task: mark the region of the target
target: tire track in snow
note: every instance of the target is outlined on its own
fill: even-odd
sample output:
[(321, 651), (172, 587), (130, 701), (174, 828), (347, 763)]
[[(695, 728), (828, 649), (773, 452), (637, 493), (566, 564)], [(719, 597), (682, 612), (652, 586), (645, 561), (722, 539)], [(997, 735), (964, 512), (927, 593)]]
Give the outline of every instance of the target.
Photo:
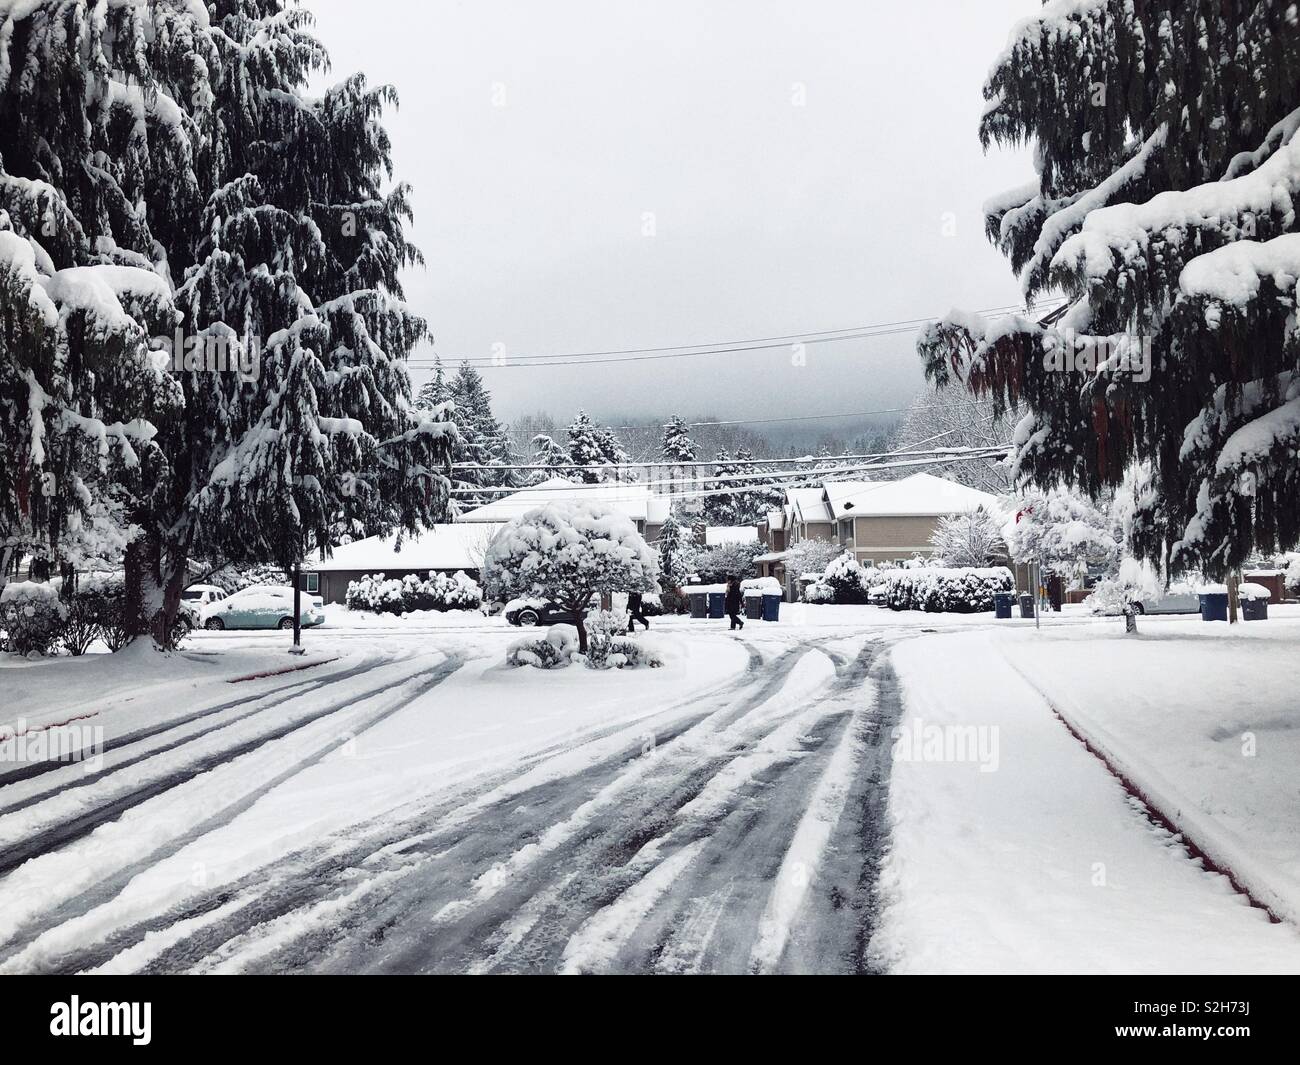
[[(39, 945), (44, 931), (61, 932), (60, 926), (84, 917), (117, 894), (138, 875), (180, 851), (190, 843), (230, 823), (272, 789), (318, 763), (344, 743), (386, 720), (435, 688), (463, 664), (463, 659), (449, 656), (420, 680), (408, 676), (331, 705), (332, 710), (318, 712), (297, 727), (304, 727), (353, 704), (377, 698), (394, 689), (415, 683), (414, 691), (371, 714), (347, 736), (334, 736), (320, 743), (307, 755), (295, 759), (270, 777), (226, 803), (214, 815), (168, 839), (138, 859), (95, 881), (90, 887), (50, 909), (31, 916), (20, 930), (16, 928), (3, 949), (0, 971), (13, 971), (15, 960)], [(79, 947), (51, 963), (42, 959), (41, 971), (72, 972), (107, 961), (103, 949), (84, 950)], [(254, 754), (297, 728), (282, 730), (281, 734), (235, 753), (226, 752), (226, 758), (202, 772), (218, 774), (224, 769), (233, 767), (241, 756)], [(177, 785), (195, 780), (200, 773), (187, 773)], [(21, 934), (34, 928), (36, 934), (24, 939)], [(26, 967), (20, 964), (15, 967), (20, 971)]]
[[(602, 762), (523, 790), (507, 785), (495, 800), (491, 791), (478, 801), (472, 815), (450, 828), (412, 823), (405, 828), (416, 840), (393, 851), (394, 855), (416, 863), (407, 881), (370, 911), (357, 917), (356, 927), (328, 930), (320, 939), (283, 952), (266, 969), (302, 967), (351, 970), (360, 966), (402, 971), (421, 967), (432, 954), (445, 958), (459, 955), (467, 966), (484, 955), (484, 946), (512, 913), (507, 902), (484, 906), (471, 903), (463, 921), (442, 921), (436, 928), (403, 929), (403, 936), (422, 938), (422, 943), (394, 946), (387, 931), (411, 921), (413, 912), (421, 912), (423, 926), (431, 909), (457, 900), (469, 882), (481, 881), (502, 859), (571, 817), (574, 811), (590, 801), (591, 791), (643, 764), (639, 738)], [(808, 651), (813, 640), (790, 647), (766, 664), (751, 646), (749, 668), (741, 677), (686, 702), (721, 701), (722, 706), (681, 718), (683, 702), (628, 727), (629, 739), (659, 716), (675, 713), (679, 721), (665, 734), (661, 732), (655, 756), (708, 718), (723, 727), (767, 701), (783, 685), (790, 665)], [(568, 873), (562, 856), (541, 862), (537, 877), (561, 879)], [(173, 950), (157, 968), (170, 971), (194, 961), (192, 946), (183, 953)], [(308, 903), (300, 884), (271, 911)], [(341, 954), (328, 952), (329, 939), (345, 930), (347, 943)], [(250, 902), (249, 912), (264, 920), (274, 915), (266, 907)], [(691, 784), (678, 803), (685, 801), (706, 782), (707, 773)], [(231, 930), (228, 921), (203, 939), (214, 939)], [(332, 873), (342, 881), (346, 863), (339, 863)], [(530, 881), (519, 877), (511, 887), (526, 887)], [(310, 898), (320, 898), (320, 891), (307, 891)], [(517, 900), (519, 907), (527, 903), (529, 895)], [(352, 955), (366, 954), (361, 963)], [(366, 869), (383, 869), (382, 863)]]

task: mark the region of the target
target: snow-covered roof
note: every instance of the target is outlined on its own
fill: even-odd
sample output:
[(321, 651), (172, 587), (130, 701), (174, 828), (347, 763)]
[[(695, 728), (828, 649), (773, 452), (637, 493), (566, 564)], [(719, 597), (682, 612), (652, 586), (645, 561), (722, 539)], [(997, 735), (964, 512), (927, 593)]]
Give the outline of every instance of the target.
[(828, 522), (832, 520), (830, 512), (826, 505), (823, 487), (806, 487), (786, 489), (787, 507), (794, 520), (806, 522)]
[(837, 505), (845, 516), (941, 516), (969, 512), (981, 507), (996, 512), (997, 496), (926, 473), (918, 473), (900, 480), (870, 483), (854, 494), (840, 499)]
[(316, 555), (305, 564), (305, 568), (317, 571), (360, 571), (368, 573), (390, 572), (397, 570), (441, 570), (480, 569), (487, 546), (503, 523), (479, 523), (467, 524), (458, 523), (437, 525), (416, 536), (404, 535), (399, 551), (396, 534), (385, 537), (371, 537), (334, 548), (332, 557), (322, 560)]
[(824, 496), (826, 505), (833, 519), (837, 520), (846, 515), (843, 503), (869, 488), (872, 482), (864, 480), (847, 480), (843, 481), (828, 482), (824, 486)]
[(758, 530), (756, 526), (726, 526), (706, 527), (705, 532), (705, 546), (716, 546), (757, 542), (758, 538)]
[(785, 510), (770, 510), (766, 516), (766, 522), (770, 530), (781, 530), (785, 528)]
[(608, 507), (633, 519), (660, 525), (668, 515), (669, 499), (653, 496), (648, 486), (628, 483), (581, 484), (557, 477), (506, 496), (460, 515), (457, 521), (461, 523), (507, 522), (543, 505), (579, 502), (593, 503)]

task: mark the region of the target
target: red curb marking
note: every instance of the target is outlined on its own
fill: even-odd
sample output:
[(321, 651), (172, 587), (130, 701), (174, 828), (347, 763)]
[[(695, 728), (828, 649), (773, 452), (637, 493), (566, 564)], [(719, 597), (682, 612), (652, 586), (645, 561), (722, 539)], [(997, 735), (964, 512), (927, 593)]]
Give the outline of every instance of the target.
[(341, 656), (335, 656), (330, 658), (284, 668), (251, 674), (229, 679), (227, 683), (238, 683), (296, 672), (308, 669), (338, 661)]

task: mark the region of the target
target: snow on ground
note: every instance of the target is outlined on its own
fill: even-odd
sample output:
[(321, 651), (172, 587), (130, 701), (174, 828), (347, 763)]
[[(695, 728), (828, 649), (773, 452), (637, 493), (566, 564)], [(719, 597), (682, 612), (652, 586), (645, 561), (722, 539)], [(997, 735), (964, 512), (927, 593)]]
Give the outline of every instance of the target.
[[(1232, 632), (1186, 619), (1142, 618), (1143, 637), (1125, 641), (1121, 623), (1070, 609), (1035, 632), (1032, 621), (783, 604), (781, 621), (728, 632), (726, 620), (652, 619), (652, 636), (671, 650), (663, 670), (509, 669), (503, 657), (520, 630), (472, 611), (398, 617), (331, 611), (325, 626), (306, 632), (307, 659), (290, 658), (284, 632), (197, 633), (178, 656), (144, 649), (72, 660), (3, 662), (4, 718), (31, 731), (83, 713), (102, 730), (97, 758), (85, 764), (0, 764), (0, 971), (642, 971), (687, 972), (1299, 970), (1300, 946), (1294, 926), (1272, 924), (1222, 877), (1205, 872), (1126, 795), (1118, 780), (1054, 716), (1049, 701), (1109, 751), (1152, 795), (1200, 818), (1184, 827), (1219, 842), (1284, 900), (1295, 872), (1294, 794), (1275, 795), (1297, 753), (1288, 720), (1300, 610)], [(928, 762), (920, 733), (912, 761), (890, 759), (893, 727), (906, 710), (905, 725), (976, 725), (970, 762)], [(1233, 758), (1244, 731), (1257, 736), (1256, 758)]]
[(1142, 619), (1140, 637), (1128, 638), (1118, 631), (1049, 632), (1037, 640), (1007, 639), (1001, 648), (1015, 666), (1125, 776), (1136, 783), (1156, 808), (1219, 866), (1231, 869), (1248, 892), (1278, 915), (1300, 926), (1300, 793), (1295, 784), (1300, 761), (1300, 620), (1287, 620), (1290, 610), (1270, 621), (1236, 626)]
[[(1283, 702), (1293, 693), (1299, 625), (1285, 619), (1229, 631), (1191, 619), (1141, 619), (1142, 638), (1125, 641), (1118, 621), (1045, 628), (1042, 634), (1016, 627), (922, 638), (898, 645), (892, 658), (905, 693), (904, 750), (894, 761), (889, 810), (894, 834), (879, 886), (884, 909), (871, 951), (879, 963), (900, 972), (1300, 972), (1300, 932), (1291, 923), (1275, 924), (1148, 817), (1112, 773), (1069, 732), (1013, 662), (1092, 728), (1125, 760), (1138, 784), (1182, 809), (1193, 808), (1216, 833), (1237, 832), (1240, 849), (1279, 873), (1293, 868), (1296, 808), (1293, 779), (1277, 770), (1296, 761)], [(1239, 760), (1239, 734), (1252, 726), (1271, 747), (1266, 760)]]

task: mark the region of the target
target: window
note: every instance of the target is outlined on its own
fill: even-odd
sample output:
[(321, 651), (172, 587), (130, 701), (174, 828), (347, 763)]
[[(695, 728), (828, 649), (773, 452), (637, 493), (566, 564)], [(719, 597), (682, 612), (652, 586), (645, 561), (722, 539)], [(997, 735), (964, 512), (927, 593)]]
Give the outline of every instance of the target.
[(303, 574), (305, 585), (305, 590), (310, 593), (319, 593), (319, 573), (311, 573)]

